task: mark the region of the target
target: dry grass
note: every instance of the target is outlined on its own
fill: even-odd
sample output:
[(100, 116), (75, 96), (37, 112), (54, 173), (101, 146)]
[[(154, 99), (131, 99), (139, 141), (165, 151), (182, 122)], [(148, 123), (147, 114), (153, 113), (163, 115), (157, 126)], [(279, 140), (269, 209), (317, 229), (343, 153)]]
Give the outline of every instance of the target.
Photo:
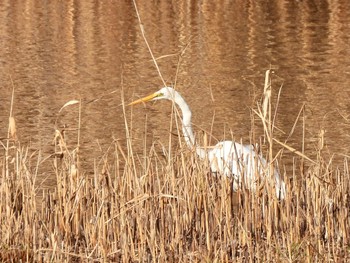
[[(257, 192), (240, 191), (233, 194), (230, 179), (211, 176), (208, 165), (187, 149), (166, 149), (158, 145), (145, 146), (142, 154), (133, 153), (133, 143), (141, 143), (132, 139), (132, 131), (126, 129), (127, 147), (122, 147), (117, 140), (112, 145), (111, 149), (99, 163), (91, 177), (86, 176), (79, 163), (79, 145), (67, 145), (61, 133), (56, 130), (55, 143), (55, 155), (45, 161), (39, 152), (31, 153), (15, 139), (13, 116), (10, 116), (9, 138), (2, 143), (0, 185), (0, 262), (95, 262), (330, 262), (344, 262), (350, 260), (350, 218), (350, 176), (347, 158), (341, 168), (332, 168), (332, 161), (323, 159), (321, 148), (315, 153), (317, 157), (307, 170), (296, 162), (287, 181), (287, 198), (283, 201), (276, 200), (274, 190), (265, 185)], [(255, 111), (262, 116), (268, 142), (266, 155), (271, 161), (272, 153), (274, 115), (271, 111), (270, 95), (267, 88), (264, 101)], [(37, 187), (38, 166), (51, 161), (53, 167), (51, 172), (56, 175), (57, 185), (49, 191), (42, 192)]]

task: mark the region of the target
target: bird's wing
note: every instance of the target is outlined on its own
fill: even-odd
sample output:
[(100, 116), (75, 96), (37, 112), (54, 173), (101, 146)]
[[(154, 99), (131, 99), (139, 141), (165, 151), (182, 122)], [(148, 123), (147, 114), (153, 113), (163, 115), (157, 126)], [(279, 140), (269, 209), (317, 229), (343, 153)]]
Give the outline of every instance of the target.
[(250, 188), (252, 188), (252, 184), (255, 180), (255, 176), (256, 172), (260, 173), (261, 165), (261, 161), (258, 155), (254, 150), (254, 147), (249, 145), (245, 145), (231, 141), (224, 141), (217, 144), (214, 149), (210, 150), (209, 157), (212, 172), (213, 171), (219, 173), (226, 176), (233, 176), (234, 184), (234, 188), (237, 189), (242, 183), (242, 182)]

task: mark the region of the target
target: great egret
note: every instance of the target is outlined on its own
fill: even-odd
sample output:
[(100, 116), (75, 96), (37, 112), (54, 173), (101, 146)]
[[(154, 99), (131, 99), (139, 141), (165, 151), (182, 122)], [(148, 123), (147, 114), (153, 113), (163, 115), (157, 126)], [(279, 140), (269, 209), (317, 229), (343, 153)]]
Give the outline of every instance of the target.
[[(253, 146), (249, 145), (245, 145), (231, 141), (222, 141), (209, 150), (206, 149), (197, 145), (192, 128), (191, 121), (192, 114), (189, 107), (181, 95), (177, 91), (170, 87), (163, 87), (158, 91), (150, 95), (132, 102), (128, 105), (134, 105), (143, 102), (165, 99), (173, 102), (178, 105), (182, 112), (182, 128), (185, 140), (187, 144), (191, 149), (195, 149), (200, 158), (204, 159), (208, 158), (212, 172), (227, 176), (233, 176), (233, 189), (236, 191), (243, 186), (254, 191), (257, 187), (258, 175), (262, 180), (271, 178), (270, 175), (270, 169), (268, 163), (261, 155), (256, 153)], [(274, 183), (277, 199), (284, 199), (286, 194), (285, 184), (281, 178), (277, 169), (274, 169)]]

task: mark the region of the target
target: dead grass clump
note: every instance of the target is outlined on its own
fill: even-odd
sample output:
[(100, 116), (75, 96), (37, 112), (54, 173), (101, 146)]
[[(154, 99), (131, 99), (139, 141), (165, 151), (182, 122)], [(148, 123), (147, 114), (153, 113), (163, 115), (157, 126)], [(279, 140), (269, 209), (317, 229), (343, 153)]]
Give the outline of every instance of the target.
[[(39, 151), (32, 153), (11, 136), (2, 144), (0, 186), (0, 261), (5, 262), (204, 262), (342, 262), (349, 260), (350, 246), (349, 240), (350, 180), (348, 162), (345, 158), (343, 167), (333, 167), (332, 160), (325, 160), (320, 150), (314, 155), (318, 156), (307, 169), (296, 162), (291, 168), (292, 172), (286, 179), (287, 193), (286, 200), (278, 201), (272, 188), (262, 182), (260, 191), (250, 192), (243, 189), (237, 192), (232, 192), (232, 183), (228, 177), (212, 176), (208, 165), (187, 149), (168, 149), (154, 142), (144, 146), (143, 153), (135, 154), (131, 131), (127, 130), (127, 147), (122, 147), (116, 139), (106, 154), (95, 166), (94, 173), (89, 177), (79, 163), (79, 145), (67, 145), (62, 133), (57, 130), (55, 138), (55, 152), (50, 159), (43, 159)], [(39, 190), (37, 181), (38, 167), (44, 162), (50, 162), (57, 185), (48, 190)], [(266, 117), (265, 125), (269, 143), (273, 143), (273, 118)], [(273, 149), (267, 144), (267, 157)], [(303, 160), (302, 155), (295, 160)]]
[[(312, 166), (305, 175), (296, 173), (287, 183), (288, 198), (281, 202), (276, 199), (273, 191), (250, 192), (246, 191), (233, 192), (229, 178), (212, 177), (206, 165), (202, 163), (189, 151), (177, 151), (170, 161), (153, 145), (145, 157), (146, 165), (136, 162), (135, 167), (125, 159), (116, 156), (127, 156), (125, 152), (120, 152), (115, 144), (115, 164), (103, 163), (89, 179), (75, 164), (68, 154), (54, 161), (57, 178), (57, 187), (43, 193), (41, 209), (36, 208), (37, 190), (33, 184), (31, 169), (24, 165), (27, 161), (21, 153), (26, 152), (17, 147), (13, 148), (16, 158), (9, 167), (8, 178), (3, 168), (0, 187), (1, 199), (0, 205), (1, 221), (0, 260), (7, 262), (30, 261), (43, 262), (145, 261), (190, 262), (215, 261), (219, 262), (238, 261), (286, 262), (313, 261), (340, 261), (347, 257), (349, 252), (349, 174), (345, 161), (343, 170), (330, 170), (325, 165)], [(124, 163), (124, 172), (118, 175), (117, 167)]]

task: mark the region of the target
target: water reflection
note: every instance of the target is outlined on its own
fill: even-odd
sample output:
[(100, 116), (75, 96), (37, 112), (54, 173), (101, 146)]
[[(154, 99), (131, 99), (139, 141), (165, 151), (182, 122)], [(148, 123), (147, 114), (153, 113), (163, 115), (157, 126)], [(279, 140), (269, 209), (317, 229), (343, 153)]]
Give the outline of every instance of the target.
[[(279, 87), (283, 85), (276, 124), (283, 132), (277, 134), (282, 141), (286, 139), (301, 108), (305, 105), (307, 150), (312, 150), (320, 129), (325, 129), (326, 142), (331, 152), (338, 151), (345, 154), (349, 153), (349, 123), (343, 118), (349, 114), (350, 44), (350, 4), (348, 0), (330, 1), (223, 1), (140, 1), (138, 5), (148, 39), (167, 83), (172, 84), (176, 81), (178, 89), (186, 99), (194, 113), (193, 120), (197, 127), (207, 131), (211, 130), (213, 116), (215, 115), (213, 136), (221, 139), (232, 130), (235, 138), (249, 143), (251, 125), (250, 110), (262, 94), (264, 71), (272, 66), (275, 72), (273, 87), (275, 101)], [(124, 120), (121, 104), (122, 89), (127, 102), (136, 96), (142, 96), (158, 89), (162, 84), (141, 35), (135, 11), (131, 1), (4, 1), (0, 9), (0, 69), (2, 100), (0, 107), (1, 122), (6, 124), (9, 113), (12, 82), (15, 89), (15, 115), (18, 125), (18, 135), (23, 143), (29, 143), (33, 149), (41, 149), (47, 154), (51, 153), (54, 124), (60, 107), (70, 99), (83, 99), (82, 130), (82, 144), (88, 154), (83, 158), (88, 163), (101, 156), (114, 137), (125, 141)], [(167, 143), (171, 105), (165, 102), (133, 109), (133, 126), (135, 138), (143, 138), (144, 116), (148, 116), (148, 133)], [(77, 108), (73, 107), (64, 111), (59, 119), (59, 124), (75, 128), (77, 124)], [(287, 142), (300, 150), (303, 123), (299, 121), (296, 130)], [(0, 129), (0, 134), (5, 135), (7, 128), (4, 124)], [(178, 69), (179, 54), (185, 49)], [(256, 122), (258, 134), (262, 135), (260, 125)], [(76, 133), (71, 133), (70, 140), (76, 140)], [(88, 104), (84, 103), (102, 97), (102, 99)]]

